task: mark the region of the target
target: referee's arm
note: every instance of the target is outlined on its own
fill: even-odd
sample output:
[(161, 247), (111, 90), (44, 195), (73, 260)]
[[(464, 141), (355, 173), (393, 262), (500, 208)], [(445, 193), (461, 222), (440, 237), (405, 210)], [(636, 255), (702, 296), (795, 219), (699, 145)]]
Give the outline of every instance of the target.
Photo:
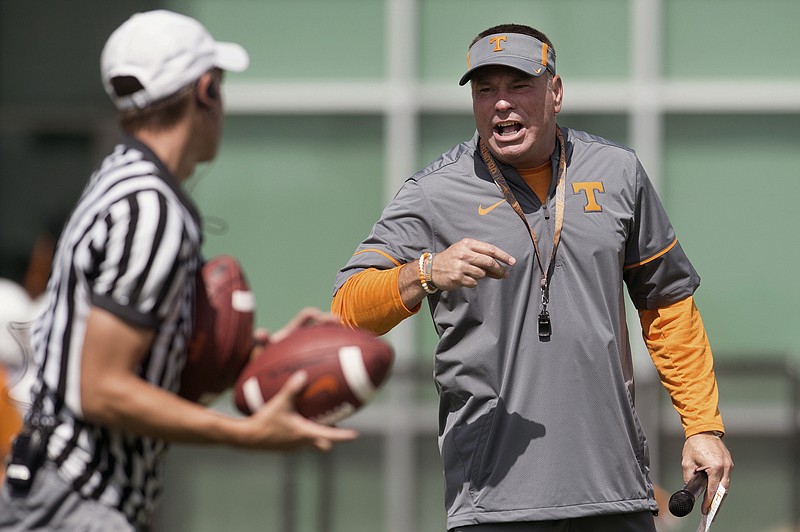
[(92, 307), (87, 322), (81, 367), (81, 403), (83, 416), (89, 422), (149, 437), (180, 443), (211, 443), (266, 450), (286, 450), (312, 445), (322, 450), (328, 450), (334, 442), (352, 440), (356, 435), (353, 431), (320, 425), (307, 420), (294, 410), (294, 398), (302, 389), (305, 384), (298, 379), (292, 380), (271, 400), (255, 414), (245, 418), (231, 417), (187, 400), (151, 384), (136, 374), (136, 369), (149, 352), (154, 336), (154, 331), (133, 326), (100, 307)]

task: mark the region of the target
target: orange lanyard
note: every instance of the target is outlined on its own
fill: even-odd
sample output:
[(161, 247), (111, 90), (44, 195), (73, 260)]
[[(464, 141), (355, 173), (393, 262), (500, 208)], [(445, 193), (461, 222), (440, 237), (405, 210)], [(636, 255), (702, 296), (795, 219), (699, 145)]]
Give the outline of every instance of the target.
[(558, 169), (558, 180), (556, 190), (556, 206), (555, 225), (552, 251), (547, 271), (543, 266), (537, 238), (524, 213), (483, 140), (478, 141), (481, 154), (495, 182), (502, 192), (506, 200), (526, 225), (529, 230), (541, 276), (540, 286), (541, 290), (541, 309), (538, 319), (540, 341), (548, 341), (552, 332), (552, 327), (547, 307), (549, 300), (549, 285), (554, 269), (556, 253), (560, 240), (563, 223), (565, 200), (566, 165), (565, 142), (560, 128), (556, 125), (556, 135), (560, 145), (560, 153)]

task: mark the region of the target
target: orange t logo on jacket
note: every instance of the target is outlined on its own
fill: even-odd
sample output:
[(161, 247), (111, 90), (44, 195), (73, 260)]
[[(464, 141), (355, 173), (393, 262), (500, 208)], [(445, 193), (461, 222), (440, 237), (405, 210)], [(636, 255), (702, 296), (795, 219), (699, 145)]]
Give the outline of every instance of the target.
[(582, 191), (585, 195), (587, 202), (584, 208), (584, 212), (601, 212), (602, 208), (598, 203), (596, 197), (596, 192), (604, 193), (604, 188), (603, 183), (598, 181), (599, 182), (578, 182), (572, 183), (573, 192), (577, 194)]

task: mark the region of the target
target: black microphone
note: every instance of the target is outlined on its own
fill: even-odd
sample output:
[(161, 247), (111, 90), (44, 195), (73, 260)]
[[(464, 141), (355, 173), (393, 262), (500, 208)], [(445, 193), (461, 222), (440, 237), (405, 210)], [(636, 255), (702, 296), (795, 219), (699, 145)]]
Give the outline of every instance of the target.
[(708, 479), (706, 471), (697, 471), (693, 477), (682, 489), (677, 491), (670, 497), (668, 505), (671, 513), (676, 516), (681, 517), (688, 515), (692, 510), (694, 505), (695, 499), (700, 496), (707, 488)]

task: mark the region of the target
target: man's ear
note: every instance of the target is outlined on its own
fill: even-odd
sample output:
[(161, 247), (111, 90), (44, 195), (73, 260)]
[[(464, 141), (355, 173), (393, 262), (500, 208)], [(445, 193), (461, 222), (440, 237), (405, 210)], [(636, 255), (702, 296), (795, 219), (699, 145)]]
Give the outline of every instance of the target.
[(554, 110), (557, 115), (560, 112), (562, 104), (563, 94), (563, 85), (562, 80), (559, 75), (553, 75), (550, 89), (553, 93)]
[(218, 96), (219, 92), (214, 79), (211, 73), (206, 73), (200, 77), (197, 84), (196, 98), (199, 107), (208, 108), (212, 107), (214, 102)]

